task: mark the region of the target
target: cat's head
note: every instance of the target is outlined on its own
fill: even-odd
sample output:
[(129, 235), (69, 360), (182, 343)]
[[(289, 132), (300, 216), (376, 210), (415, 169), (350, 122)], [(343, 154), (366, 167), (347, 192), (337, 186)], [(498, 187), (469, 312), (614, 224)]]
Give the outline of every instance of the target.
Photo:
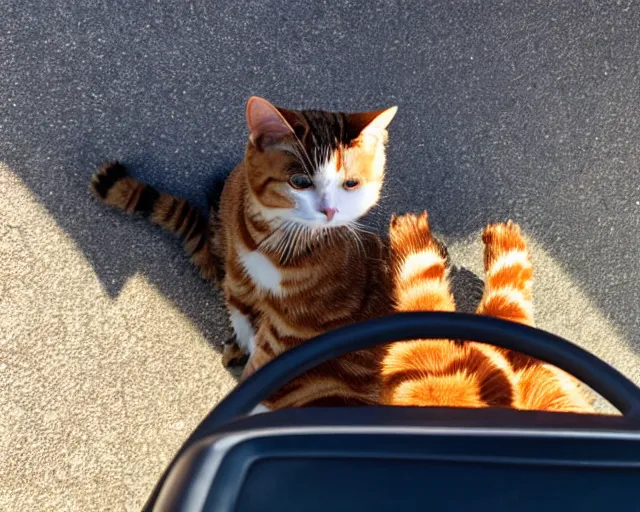
[(376, 112), (343, 113), (314, 110), (297, 111), (276, 107), (264, 99), (252, 96), (247, 105), (247, 121), (250, 134), (245, 160), (249, 188), (266, 220), (279, 220), (313, 228), (326, 228), (348, 225), (364, 215), (378, 202), (384, 178), (385, 160), (386, 129), (396, 113), (396, 106)]

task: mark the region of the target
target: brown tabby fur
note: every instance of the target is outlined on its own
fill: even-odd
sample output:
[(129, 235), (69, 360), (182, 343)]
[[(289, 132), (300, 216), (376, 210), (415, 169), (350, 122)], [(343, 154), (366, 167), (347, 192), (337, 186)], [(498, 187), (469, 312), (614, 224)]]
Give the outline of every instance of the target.
[[(390, 405), (415, 405), (473, 407), (508, 407), (523, 409), (575, 412), (589, 412), (591, 408), (573, 379), (556, 368), (521, 354), (474, 342), (459, 342), (451, 340), (414, 340), (391, 345), (382, 365), (383, 392), (381, 402)], [(426, 212), (419, 216), (411, 214), (393, 218), (390, 230), (392, 253), (395, 260), (395, 298), (397, 311), (454, 311), (455, 304), (449, 289), (445, 256), (431, 235)], [(478, 313), (530, 325), (534, 325), (531, 302), (532, 268), (527, 251), (527, 246), (518, 226), (510, 221), (505, 224), (488, 225), (483, 234), (486, 279), (484, 295), (478, 308)]]
[[(223, 192), (220, 208), (220, 218), (228, 221), (220, 224), (222, 230), (218, 249), (224, 256), (226, 274), (223, 286), (228, 306), (256, 319), (257, 330), (255, 351), (252, 355), (243, 374), (243, 379), (274, 357), (286, 350), (324, 332), (355, 321), (363, 321), (389, 312), (390, 283), (385, 247), (375, 235), (362, 233), (358, 242), (344, 232), (327, 233), (326, 238), (314, 241), (305, 251), (286, 264), (280, 262), (280, 251), (267, 248), (263, 252), (280, 271), (282, 278), (282, 292), (278, 295), (266, 292), (247, 276), (237, 258), (237, 245), (252, 251), (271, 233), (267, 225), (252, 208), (250, 189), (262, 191), (264, 197), (273, 203), (282, 199), (263, 185), (264, 181), (254, 169), (285, 169), (286, 163), (264, 162), (262, 155), (249, 146), (244, 162), (232, 173)], [(381, 349), (355, 353), (317, 367), (279, 391), (267, 404), (271, 408), (276, 408), (327, 403), (376, 403), (379, 383), (376, 376)], [(284, 176), (273, 179), (283, 180)]]
[[(292, 131), (274, 142), (272, 133), (252, 132), (243, 161), (232, 171), (223, 188), (218, 211), (210, 210), (210, 221), (185, 201), (157, 191), (131, 177), (123, 166), (116, 162), (104, 165), (92, 178), (92, 191), (104, 202), (129, 214), (141, 213), (157, 224), (182, 238), (187, 252), (205, 279), (221, 284), (228, 309), (249, 319), (255, 330), (255, 349), (245, 369), (245, 377), (270, 359), (297, 344), (336, 327), (390, 313), (391, 285), (387, 249), (376, 236), (363, 232), (355, 236), (352, 229), (337, 226), (315, 234), (302, 235), (289, 245), (284, 234), (264, 213), (265, 209), (292, 208), (291, 200), (285, 193), (292, 167), (302, 153), (316, 162), (319, 154), (334, 154), (338, 168), (343, 168), (363, 186), (369, 183), (379, 188), (384, 178), (384, 149), (386, 130), (379, 139), (361, 137), (359, 132), (382, 112), (348, 114), (317, 111), (292, 111), (279, 108), (279, 112)], [(348, 355), (315, 368), (278, 391), (266, 404), (270, 408), (310, 405), (377, 404), (380, 391), (379, 367), (383, 349), (376, 348)], [(280, 275), (279, 291), (266, 289), (250, 277), (238, 254), (259, 253)], [(224, 359), (227, 365), (243, 355), (238, 346), (232, 343), (225, 346)], [(296, 154), (278, 150), (277, 144), (301, 144)]]

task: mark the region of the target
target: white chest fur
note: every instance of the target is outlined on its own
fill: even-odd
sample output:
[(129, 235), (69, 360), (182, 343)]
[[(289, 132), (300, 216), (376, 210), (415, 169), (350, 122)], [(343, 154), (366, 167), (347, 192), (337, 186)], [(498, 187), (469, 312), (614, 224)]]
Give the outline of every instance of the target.
[(256, 251), (244, 252), (238, 256), (247, 273), (254, 283), (265, 290), (275, 294), (281, 294), (281, 274), (279, 269), (263, 254)]

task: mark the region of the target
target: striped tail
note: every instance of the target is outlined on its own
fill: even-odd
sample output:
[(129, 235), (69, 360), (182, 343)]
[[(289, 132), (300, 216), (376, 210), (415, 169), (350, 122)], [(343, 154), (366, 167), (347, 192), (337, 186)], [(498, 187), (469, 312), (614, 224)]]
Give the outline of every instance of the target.
[(448, 257), (445, 246), (432, 237), (428, 222), (427, 213), (423, 212), (420, 216), (412, 214), (392, 217), (390, 228), (391, 253), (394, 263), (394, 291), (395, 307), (397, 311), (455, 311), (455, 303), (450, 290), (447, 273)]
[(489, 225), (485, 228), (482, 238), (485, 245), (484, 252), (484, 262), (486, 274), (485, 290), (477, 311), (480, 314), (491, 316), (529, 325), (534, 325), (532, 301), (532, 290), (533, 268), (530, 261), (526, 243), (521, 234), (519, 226), (511, 221), (505, 223)]
[(142, 183), (130, 176), (126, 167), (118, 162), (110, 162), (101, 166), (91, 179), (91, 188), (95, 195), (104, 203), (122, 210), (128, 214), (141, 214), (166, 230), (179, 236), (183, 242), (185, 250), (204, 278), (215, 283), (219, 270), (216, 257), (212, 252), (207, 218), (197, 209), (184, 200), (161, 192), (150, 186)]

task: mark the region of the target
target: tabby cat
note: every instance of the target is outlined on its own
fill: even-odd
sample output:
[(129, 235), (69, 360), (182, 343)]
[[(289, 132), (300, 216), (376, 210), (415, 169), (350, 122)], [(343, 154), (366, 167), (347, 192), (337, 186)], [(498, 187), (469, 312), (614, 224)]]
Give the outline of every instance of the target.
[[(519, 409), (576, 412), (591, 412), (591, 407), (574, 379), (558, 369), (522, 354), (470, 341), (464, 342), (449, 340), (416, 340), (391, 344), (382, 364), (383, 389), (380, 402), (389, 405), (414, 405), (476, 407), (510, 407)], [(398, 311), (454, 311), (455, 307), (447, 279), (447, 261), (441, 245), (431, 236), (426, 212), (419, 216), (410, 214), (393, 218), (390, 227), (391, 254), (394, 259), (395, 304)], [(477, 313), (530, 325), (534, 324), (531, 299), (533, 269), (529, 257), (526, 243), (517, 224), (510, 222), (486, 226), (483, 235), (486, 277), (485, 288)]]
[[(263, 98), (251, 97), (246, 108), (249, 137), (244, 158), (225, 181), (218, 209), (210, 209), (209, 220), (186, 201), (163, 193), (131, 177), (124, 166), (116, 162), (102, 166), (92, 179), (92, 190), (104, 202), (127, 212), (147, 215), (151, 221), (180, 236), (192, 260), (206, 279), (221, 283), (236, 341), (224, 345), (224, 364), (236, 362), (244, 353), (249, 355), (244, 377), (286, 349), (336, 327), (389, 313), (391, 288), (387, 249), (376, 236), (363, 231), (357, 221), (378, 202), (385, 172), (386, 128), (396, 113), (396, 107), (374, 112), (343, 113), (312, 110), (298, 111), (275, 107)], [(372, 404), (379, 402), (381, 347), (348, 355), (315, 368), (278, 391), (265, 404), (269, 409), (305, 405)]]

